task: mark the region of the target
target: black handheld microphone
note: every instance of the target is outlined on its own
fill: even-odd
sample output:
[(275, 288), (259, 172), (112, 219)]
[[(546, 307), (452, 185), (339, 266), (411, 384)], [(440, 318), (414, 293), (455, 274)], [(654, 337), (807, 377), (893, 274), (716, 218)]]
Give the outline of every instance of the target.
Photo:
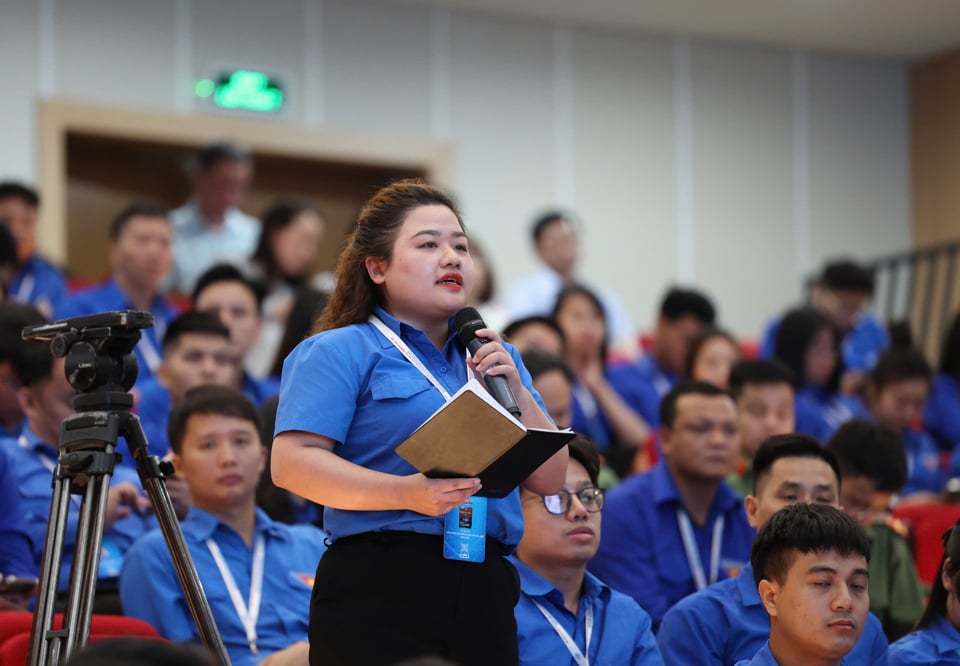
[[(490, 340), (476, 336), (476, 331), (486, 327), (480, 315), (476, 309), (471, 307), (465, 307), (455, 314), (454, 321), (459, 339), (473, 356), (481, 346)], [(484, 378), (485, 384), (492, 397), (517, 419), (521, 418), (521, 413), (514, 395), (505, 376), (492, 376), (488, 374)]]

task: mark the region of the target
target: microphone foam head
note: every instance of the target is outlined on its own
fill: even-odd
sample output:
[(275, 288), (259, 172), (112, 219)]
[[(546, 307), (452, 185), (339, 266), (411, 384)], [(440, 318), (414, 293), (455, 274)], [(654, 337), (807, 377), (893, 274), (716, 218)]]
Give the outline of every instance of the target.
[(454, 323), (459, 337), (464, 344), (475, 337), (476, 330), (486, 327), (479, 312), (474, 307), (465, 307), (456, 313), (454, 317)]

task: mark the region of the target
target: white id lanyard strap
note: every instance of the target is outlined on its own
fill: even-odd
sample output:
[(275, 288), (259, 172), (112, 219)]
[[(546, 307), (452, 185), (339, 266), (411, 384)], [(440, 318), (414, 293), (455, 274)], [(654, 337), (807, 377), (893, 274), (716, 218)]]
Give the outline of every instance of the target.
[(711, 546), (710, 576), (708, 581), (700, 558), (692, 525), (689, 516), (682, 508), (678, 508), (676, 512), (682, 540), (686, 556), (698, 590), (705, 588), (709, 584), (714, 584), (719, 578), (719, 569), (720, 555), (724, 525), (724, 516), (717, 517), (714, 522)]
[(257, 639), (257, 632), (256, 628), (259, 616), (262, 594), (265, 552), (264, 538), (261, 534), (255, 541), (249, 598), (249, 605), (245, 603), (234, 578), (227, 565), (217, 544), (213, 539), (207, 539), (206, 544), (216, 563), (238, 616), (244, 626), (250, 649), (253, 654), (258, 654)]
[(586, 654), (580, 650), (573, 639), (565, 629), (553, 615), (542, 605), (536, 600), (531, 597), (529, 597), (552, 627), (567, 649), (578, 666), (589, 666), (589, 661), (588, 657), (593, 630), (593, 610), (592, 606), (587, 609), (585, 615), (585, 650)]
[(14, 297), (18, 302), (27, 303), (32, 295), (35, 285), (35, 277), (33, 273), (27, 273), (24, 276)]
[[(375, 315), (371, 315), (369, 320), (394, 346), (404, 357), (420, 371), (441, 394), (448, 401), (452, 398), (449, 393), (436, 378), (426, 367), (401, 338)], [(470, 378), (470, 369), (467, 365), (467, 377)]]

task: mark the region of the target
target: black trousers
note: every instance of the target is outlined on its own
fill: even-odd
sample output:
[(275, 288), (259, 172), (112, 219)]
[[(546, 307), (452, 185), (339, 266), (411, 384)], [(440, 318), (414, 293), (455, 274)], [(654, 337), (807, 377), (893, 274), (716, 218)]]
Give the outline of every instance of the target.
[(485, 563), (471, 563), (448, 560), (442, 557), (442, 536), (389, 532), (365, 534), (338, 540), (326, 552), (318, 565), (311, 601), (309, 633), (311, 666), (390, 666), (405, 659), (429, 655), (443, 657), (460, 666), (516, 666), (518, 662), (517, 631), (513, 610), (519, 598), (519, 579), (515, 569), (504, 557), (504, 549), (498, 542), (488, 539)]

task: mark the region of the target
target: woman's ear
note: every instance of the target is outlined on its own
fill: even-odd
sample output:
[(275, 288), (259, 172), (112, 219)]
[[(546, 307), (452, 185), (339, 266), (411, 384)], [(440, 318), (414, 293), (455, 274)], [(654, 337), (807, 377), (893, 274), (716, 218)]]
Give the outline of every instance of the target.
[(368, 257), (363, 261), (368, 274), (372, 281), (376, 284), (382, 284), (385, 280), (385, 272), (387, 261), (384, 259), (372, 257)]

